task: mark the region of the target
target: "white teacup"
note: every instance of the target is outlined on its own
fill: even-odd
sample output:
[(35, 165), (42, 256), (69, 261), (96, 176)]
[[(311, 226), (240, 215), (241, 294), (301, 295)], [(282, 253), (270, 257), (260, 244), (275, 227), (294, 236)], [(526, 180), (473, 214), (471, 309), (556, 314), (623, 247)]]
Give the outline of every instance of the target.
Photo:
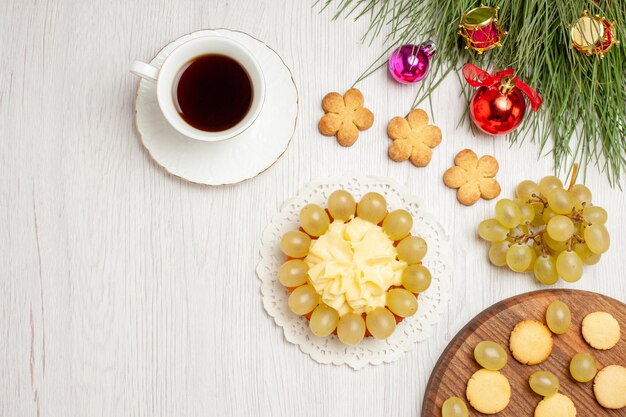
[[(140, 61), (133, 61), (130, 72), (145, 79), (156, 83), (157, 98), (160, 109), (171, 126), (183, 135), (198, 140), (210, 142), (219, 141), (234, 137), (242, 132), (252, 125), (260, 113), (265, 98), (265, 84), (262, 70), (253, 56), (244, 46), (233, 40), (218, 36), (207, 36), (190, 40), (177, 47), (168, 55), (160, 69)], [(206, 54), (219, 54), (227, 56), (237, 61), (247, 72), (251, 82), (253, 93), (252, 102), (246, 115), (235, 125), (223, 131), (206, 131), (195, 128), (185, 121), (176, 109), (174, 86), (180, 70), (188, 63), (198, 57)]]

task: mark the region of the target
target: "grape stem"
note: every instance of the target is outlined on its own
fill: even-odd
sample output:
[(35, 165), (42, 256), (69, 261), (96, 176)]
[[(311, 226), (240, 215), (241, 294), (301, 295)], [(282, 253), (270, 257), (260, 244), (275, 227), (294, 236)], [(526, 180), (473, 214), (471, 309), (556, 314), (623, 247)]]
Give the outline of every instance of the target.
[(550, 254), (546, 245), (543, 239), (543, 233), (534, 238), (535, 243), (536, 243), (540, 246), (542, 254), (544, 257), (549, 255)]
[[(575, 209), (573, 209), (571, 213), (567, 215), (573, 222), (578, 223), (587, 223), (583, 216), (581, 212)], [(583, 204), (583, 210), (584, 208), (584, 202)]]
[(579, 240), (580, 238), (576, 235), (574, 235), (568, 240), (567, 245), (567, 251), (572, 251), (574, 243), (574, 242)]
[(534, 193), (530, 196), (534, 198), (532, 198), (527, 201), (528, 204), (536, 203), (540, 203), (544, 205), (545, 208), (548, 205), (547, 200), (540, 195)]
[[(512, 244), (527, 244), (529, 240), (533, 240), (536, 244), (540, 246), (543, 256), (547, 256), (551, 253), (543, 237), (547, 232), (546, 228), (538, 229), (531, 229), (531, 225), (530, 222), (526, 222), (526, 226), (529, 228), (529, 232), (518, 236), (512, 236), (509, 232), (508, 237)], [(566, 246), (568, 251), (571, 251), (575, 243), (585, 243), (585, 241), (579, 234), (573, 234), (567, 241)]]
[(571, 191), (572, 187), (575, 185), (579, 169), (579, 167), (577, 163), (576, 162), (573, 166), (569, 184), (568, 191)]
[[(544, 236), (547, 232), (547, 222), (543, 225), (533, 226), (530, 221), (526, 221), (525, 225), (527, 229), (525, 233), (517, 234), (519, 232), (524, 232), (517, 227), (515, 228), (516, 232), (507, 234), (507, 239), (510, 243), (510, 246), (516, 244), (527, 244), (532, 240), (534, 244), (540, 247), (542, 256), (552, 255), (555, 250), (549, 247)], [(573, 207), (570, 214), (563, 214), (573, 222), (589, 226), (590, 224), (585, 218), (582, 213), (586, 206), (586, 202), (582, 202), (581, 208)], [(578, 234), (574, 233), (570, 238), (563, 242), (567, 251), (572, 251), (574, 246), (578, 243), (585, 243), (584, 238)], [(538, 203), (542, 204), (545, 210), (549, 205), (547, 199), (541, 195), (533, 192), (530, 197), (526, 202), (527, 204)], [(573, 168), (568, 189), (569, 192), (575, 184), (578, 173), (578, 166), (576, 163)]]

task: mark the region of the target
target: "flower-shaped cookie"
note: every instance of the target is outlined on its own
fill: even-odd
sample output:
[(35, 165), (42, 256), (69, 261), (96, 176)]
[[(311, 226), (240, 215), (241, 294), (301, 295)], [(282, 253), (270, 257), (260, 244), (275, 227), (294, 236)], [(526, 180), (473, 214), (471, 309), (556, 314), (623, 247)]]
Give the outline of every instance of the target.
[(394, 161), (399, 162), (409, 159), (416, 167), (425, 167), (431, 161), (433, 148), (440, 144), (442, 137), (441, 130), (436, 126), (428, 124), (428, 117), (425, 111), (418, 109), (413, 109), (406, 118), (398, 117), (394, 117), (389, 123), (387, 127), (387, 134), (393, 141), (388, 150), (389, 157)]
[(487, 155), (478, 159), (477, 155), (472, 150), (464, 149), (456, 155), (454, 162), (456, 165), (450, 168), (444, 173), (443, 180), (446, 186), (457, 189), (457, 197), (458, 201), (467, 206), (472, 205), (481, 198), (489, 200), (498, 196), (501, 190), (498, 182), (493, 178), (497, 173), (499, 169), (498, 163), (494, 157)]
[(337, 142), (342, 146), (350, 146), (354, 144), (358, 138), (359, 131), (365, 130), (371, 127), (374, 121), (374, 114), (368, 109), (363, 107), (364, 103), (364, 98), (361, 92), (355, 88), (351, 88), (342, 96), (338, 93), (332, 92), (323, 97), (322, 106), (326, 113), (321, 119), (319, 123), (319, 132), (326, 136), (336, 136)]

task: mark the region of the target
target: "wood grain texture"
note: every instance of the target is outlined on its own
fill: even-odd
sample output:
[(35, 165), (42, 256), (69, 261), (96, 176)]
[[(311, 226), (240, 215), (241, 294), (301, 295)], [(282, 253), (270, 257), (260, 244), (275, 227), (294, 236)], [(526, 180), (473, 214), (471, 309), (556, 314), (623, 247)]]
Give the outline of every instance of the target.
[[(351, 148), (341, 148), (334, 138), (322, 137), (317, 130), (323, 96), (330, 91), (345, 91), (387, 45), (376, 43), (369, 47), (359, 42), (368, 22), (332, 21), (333, 9), (320, 13), (312, 0), (148, 0), (91, 2), (83, 0), (1, 0), (0, 5), (0, 369), (0, 417), (171, 416), (418, 416), (430, 371), (451, 337), (473, 316), (496, 301), (541, 287), (532, 278), (492, 267), (487, 260), (487, 246), (476, 237), (477, 222), (493, 215), (494, 201), (482, 201), (469, 208), (457, 203), (454, 192), (443, 185), (442, 176), (457, 152), (466, 147), (499, 159), (502, 196), (511, 196), (517, 182), (553, 172), (550, 155), (537, 159), (538, 147), (530, 141), (512, 148), (504, 139), (472, 135), (467, 124), (457, 125), (466, 107), (455, 75), (446, 80), (424, 107), (444, 135), (427, 169), (388, 160), (386, 124), (392, 117), (407, 114), (416, 88), (397, 84), (382, 70), (358, 85), (376, 120)], [(262, 308), (256, 269), (261, 233), (283, 202), (312, 180), (352, 172), (392, 177), (422, 198), (450, 235), (454, 254), (452, 300), (434, 335), (394, 363), (353, 372), (350, 368), (319, 365), (289, 343)], [(189, 184), (166, 173), (151, 161), (133, 127), (133, 101), (138, 82), (128, 71), (132, 59), (149, 59), (169, 41), (197, 29), (226, 27), (250, 33), (274, 48), (291, 68), (300, 93), (301, 105), (296, 134), (287, 152), (271, 169), (246, 183), (214, 188)], [(608, 209), (613, 248), (575, 284), (558, 286), (592, 290), (626, 301), (624, 192), (609, 187), (591, 166), (587, 180), (597, 203)]]
[[(626, 305), (612, 298), (591, 292), (574, 290), (540, 290), (509, 298), (490, 307), (475, 317), (454, 337), (437, 362), (427, 385), (421, 417), (441, 417), (441, 407), (447, 398), (454, 396), (466, 399), (466, 385), (472, 374), (482, 368), (474, 359), (473, 352), (476, 345), (483, 340), (491, 340), (503, 346), (509, 356), (507, 364), (500, 372), (507, 377), (511, 386), (511, 399), (507, 407), (497, 415), (503, 417), (533, 416), (535, 408), (542, 398), (531, 390), (528, 384), (529, 376), (536, 371), (551, 371), (560, 381), (560, 392), (573, 400), (579, 416), (623, 416), (626, 410), (608, 410), (598, 405), (593, 393), (593, 382), (579, 383), (572, 378), (569, 371), (570, 360), (578, 352), (588, 352), (595, 358), (599, 369), (609, 365), (626, 366)], [(545, 315), (548, 305), (558, 299), (569, 306), (572, 316), (572, 324), (569, 331), (562, 335), (553, 335), (554, 343), (552, 353), (546, 361), (533, 366), (523, 365), (514, 359), (509, 348), (509, 337), (516, 324), (523, 320), (535, 320), (545, 323)], [(622, 330), (621, 338), (615, 347), (609, 350), (596, 350), (589, 346), (582, 337), (581, 324), (585, 316), (597, 310), (611, 313), (618, 321)], [(470, 415), (482, 416), (486, 415), (471, 409)]]

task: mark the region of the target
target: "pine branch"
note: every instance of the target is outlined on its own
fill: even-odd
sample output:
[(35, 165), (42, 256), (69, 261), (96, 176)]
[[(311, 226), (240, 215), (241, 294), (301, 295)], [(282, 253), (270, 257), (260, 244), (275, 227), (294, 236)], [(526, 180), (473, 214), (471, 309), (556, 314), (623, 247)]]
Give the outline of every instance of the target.
[[(438, 51), (433, 60), (430, 73), (419, 87), (412, 106), (416, 106), (428, 97), (450, 72), (457, 72), (468, 61), (487, 69), (515, 68), (519, 77), (538, 90), (544, 99), (544, 105), (538, 113), (526, 118), (523, 126), (508, 137), (511, 143), (522, 143), (528, 137), (539, 144), (540, 155), (552, 154), (556, 172), (568, 171), (576, 162), (582, 166), (583, 177), (591, 164), (599, 171), (604, 172), (612, 185), (618, 185), (622, 174), (626, 167), (626, 55), (623, 44), (616, 46), (602, 59), (594, 56), (588, 57), (570, 48), (569, 27), (585, 9), (591, 14), (599, 14), (616, 21), (616, 37), (626, 44), (626, 7), (619, 0), (607, 0), (602, 2), (573, 0), (493, 0), (490, 5), (500, 7), (499, 17), (502, 25), (509, 33), (501, 47), (481, 55), (466, 50), (456, 30), (463, 12), (479, 5), (481, 1), (469, 0), (323, 0), (323, 9), (334, 3), (338, 8), (334, 18), (351, 16), (355, 19), (368, 18), (371, 22), (362, 40), (371, 44), (377, 38), (396, 46), (407, 42), (418, 43), (433, 38)], [(364, 71), (357, 81), (361, 81), (386, 63), (391, 47)], [(464, 84), (464, 94), (467, 100), (472, 91)]]

